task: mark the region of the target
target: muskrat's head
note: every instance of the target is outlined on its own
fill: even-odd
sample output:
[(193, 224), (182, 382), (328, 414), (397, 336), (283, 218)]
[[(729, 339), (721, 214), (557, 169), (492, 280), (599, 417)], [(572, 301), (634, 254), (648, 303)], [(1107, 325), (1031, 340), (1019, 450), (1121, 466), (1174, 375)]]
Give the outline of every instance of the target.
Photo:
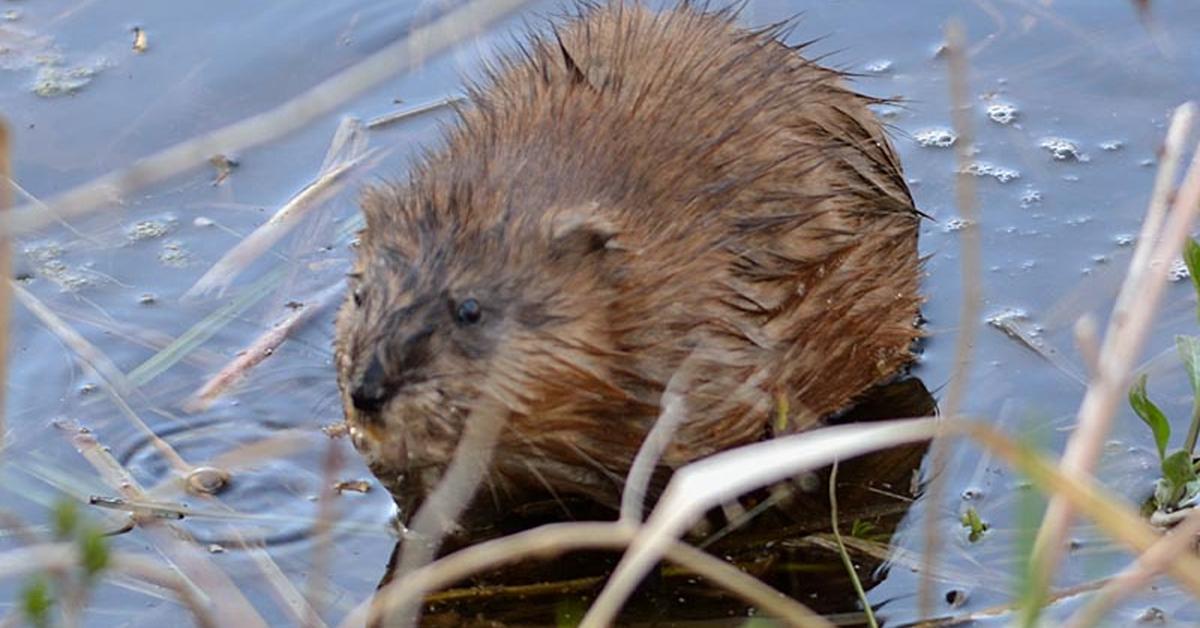
[[(561, 410), (578, 400), (580, 387), (595, 389), (607, 378), (602, 364), (611, 351), (606, 325), (609, 264), (615, 230), (597, 218), (595, 203), (520, 214), (469, 206), (470, 200), (415, 191), (410, 187), (383, 186), (367, 191), (362, 204), (368, 225), (360, 234), (356, 266), (350, 277), (349, 294), (338, 315), (335, 348), (339, 387), (352, 439), (379, 478), (399, 500), (421, 500), (450, 462), (467, 416), (483, 403), (503, 409), (508, 425), (498, 450), (525, 450), (518, 458), (537, 457), (539, 442), (561, 413), (566, 421), (579, 415)], [(497, 451), (496, 466), (513, 466), (500, 459), (507, 452)]]

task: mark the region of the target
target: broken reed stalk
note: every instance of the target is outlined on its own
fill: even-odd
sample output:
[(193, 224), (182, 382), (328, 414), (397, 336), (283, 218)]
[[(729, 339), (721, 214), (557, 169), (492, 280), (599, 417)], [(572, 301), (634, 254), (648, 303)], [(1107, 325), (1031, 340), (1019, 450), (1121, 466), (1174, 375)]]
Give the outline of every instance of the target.
[[(9, 336), (10, 332), (12, 292), (9, 281), (13, 276), (12, 268), (11, 237), (0, 233), (0, 457), (4, 452), (7, 438), (6, 427), (6, 407), (8, 382), (7, 373)], [(6, 122), (0, 119), (0, 213), (7, 212), (12, 202), (12, 194), (11, 145), (9, 128)]]
[(242, 380), (250, 370), (270, 356), (298, 329), (310, 322), (314, 317), (339, 300), (345, 293), (344, 281), (338, 281), (316, 295), (310, 302), (305, 304), (259, 337), (198, 389), (182, 406), (186, 411), (194, 413), (206, 410), (231, 387)]
[(1134, 563), (1121, 573), (1107, 582), (1066, 624), (1066, 628), (1083, 628), (1100, 625), (1105, 615), (1125, 598), (1147, 586), (1151, 580), (1166, 571), (1168, 564), (1180, 554), (1193, 552), (1196, 536), (1200, 534), (1200, 510), (1194, 510), (1179, 524), (1170, 530), (1151, 547), (1139, 555)]
[[(617, 522), (551, 524), (465, 548), (416, 571), (398, 577), (376, 594), (374, 611), (392, 619), (400, 609), (417, 606), (427, 593), (443, 588), (481, 571), (532, 557), (546, 559), (569, 551), (586, 550), (618, 550), (627, 546), (636, 533), (636, 528)], [(760, 610), (762, 614), (782, 620), (793, 626), (832, 628), (832, 624), (803, 605), (723, 561), (681, 542), (672, 542), (666, 553), (667, 559), (739, 597)], [(367, 605), (360, 605), (339, 624), (344, 628), (363, 625), (367, 612)]]
[(404, 110), (376, 117), (368, 121), (364, 126), (370, 130), (378, 130), (407, 119), (465, 102), (465, 97), (450, 97), (420, 105)]
[[(957, 416), (969, 378), (969, 369), (982, 303), (982, 277), (981, 240), (977, 212), (974, 176), (969, 173), (968, 167), (972, 154), (973, 132), (970, 119), (971, 109), (967, 71), (966, 35), (962, 23), (952, 19), (945, 28), (952, 118), (957, 140), (955, 144), (956, 167), (955, 186), (955, 200), (958, 213), (965, 227), (961, 230), (959, 253), (961, 268), (962, 295), (960, 304), (958, 332), (955, 345), (954, 366), (940, 413), (946, 416)], [(934, 598), (931, 577), (936, 569), (940, 540), (939, 513), (946, 489), (946, 471), (949, 461), (949, 448), (942, 438), (935, 437), (931, 445), (931, 479), (925, 498), (922, 563), (918, 592), (918, 617), (927, 619), (934, 610)]]
[[(455, 527), (484, 480), (507, 417), (500, 402), (484, 398), (469, 414), (452, 460), (435, 488), (413, 516), (401, 547), (395, 575), (401, 577), (428, 565), (435, 557), (443, 539)], [(420, 613), (419, 605), (409, 608), (398, 608), (388, 620), (405, 624), (416, 623)]]
[[(1095, 467), (1117, 410), (1125, 397), (1134, 366), (1142, 348), (1165, 285), (1168, 264), (1179, 256), (1200, 206), (1200, 149), (1196, 153), (1168, 214), (1166, 207), (1177, 162), (1195, 111), (1195, 104), (1188, 103), (1177, 108), (1173, 116), (1163, 153), (1163, 165), (1156, 180), (1154, 193), (1128, 272), (1117, 299), (1100, 349), (1094, 377), (1086, 392), (1077, 414), (1077, 428), (1068, 441), (1059, 466), (1064, 473), (1078, 477), (1089, 476)], [(1065, 550), (1064, 540), (1075, 511), (1070, 502), (1058, 494), (1051, 497), (1034, 545), (1030, 571), (1032, 602), (1026, 610), (1026, 622), (1033, 622)]]
[(389, 45), (356, 64), (277, 107), (176, 145), (139, 160), (128, 168), (105, 175), (46, 200), (47, 209), (28, 204), (10, 211), (1, 224), (0, 232), (11, 236), (29, 232), (56, 220), (81, 216), (120, 199), (135, 190), (164, 180), (206, 163), (212, 155), (234, 153), (284, 136), (305, 127), (311, 122), (397, 74), (417, 67), (429, 57), (445, 51), (479, 31), (517, 11), (531, 0), (476, 0), (451, 11), (432, 23), (416, 28), (404, 39)]
[(338, 517), (338, 509), (335, 503), (337, 494), (336, 485), (336, 478), (343, 464), (341, 442), (336, 439), (328, 439), (326, 454), (322, 462), (322, 482), (317, 505), (317, 517), (313, 530), (313, 541), (312, 560), (307, 585), (307, 595), (311, 616), (304, 619), (304, 625), (308, 628), (314, 628), (324, 625), (321, 619), (321, 613), (325, 605), (333, 556), (333, 523)]

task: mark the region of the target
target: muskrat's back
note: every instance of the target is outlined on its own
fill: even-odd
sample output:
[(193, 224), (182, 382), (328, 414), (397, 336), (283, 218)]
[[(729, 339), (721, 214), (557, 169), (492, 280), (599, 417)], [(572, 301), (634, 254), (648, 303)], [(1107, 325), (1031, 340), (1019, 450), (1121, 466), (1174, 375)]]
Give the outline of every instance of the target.
[(505, 491), (541, 488), (614, 502), (637, 447), (658, 415), (665, 389), (681, 395), (685, 418), (663, 460), (670, 467), (772, 434), (805, 429), (845, 407), (872, 384), (897, 372), (909, 361), (918, 307), (917, 215), (889, 140), (867, 107), (875, 101), (847, 89), (838, 74), (808, 61), (767, 32), (738, 29), (729, 13), (705, 14), (687, 5), (658, 14), (632, 3), (615, 2), (566, 21), (500, 62), (471, 93), (443, 147), (425, 156), (404, 184), (369, 191), (354, 290), (338, 319), (338, 377), (355, 443), (397, 498), (419, 499), (448, 462), (466, 416), (485, 399), (505, 409), (506, 427), (494, 457), (491, 482)]

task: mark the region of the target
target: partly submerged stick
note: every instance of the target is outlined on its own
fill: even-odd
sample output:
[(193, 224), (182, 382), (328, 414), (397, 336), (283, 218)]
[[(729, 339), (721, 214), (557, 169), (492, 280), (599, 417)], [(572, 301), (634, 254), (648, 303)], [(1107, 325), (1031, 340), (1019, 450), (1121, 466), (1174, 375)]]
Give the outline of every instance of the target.
[[(1095, 375), (1078, 410), (1077, 427), (1067, 444), (1059, 467), (1065, 474), (1077, 477), (1090, 475), (1101, 453), (1114, 416), (1125, 395), (1134, 364), (1141, 350), (1166, 282), (1166, 273), (1169, 262), (1179, 256), (1200, 205), (1200, 150), (1195, 154), (1184, 181), (1167, 215), (1166, 203), (1174, 178), (1174, 169), (1196, 109), (1195, 104), (1187, 103), (1176, 110), (1166, 139), (1162, 168), (1156, 181), (1154, 194), (1126, 277), (1113, 310), (1100, 351)], [(1053, 495), (1035, 541), (1030, 573), (1033, 596), (1026, 620), (1032, 620), (1039, 611), (1038, 599), (1045, 594), (1063, 554), (1065, 535), (1074, 513), (1073, 505), (1064, 496)]]
[(417, 67), (427, 58), (445, 51), (476, 32), (517, 11), (531, 0), (478, 0), (451, 11), (436, 21), (413, 30), (406, 38), (390, 45), (287, 102), (272, 109), (171, 147), (139, 160), (128, 168), (105, 175), (47, 200), (48, 211), (26, 204), (12, 211), (1, 224), (0, 232), (12, 235), (29, 232), (56, 220), (80, 216), (119, 199), (137, 189), (164, 180), (207, 162), (212, 155), (232, 153), (282, 137), (303, 127), (398, 73)]

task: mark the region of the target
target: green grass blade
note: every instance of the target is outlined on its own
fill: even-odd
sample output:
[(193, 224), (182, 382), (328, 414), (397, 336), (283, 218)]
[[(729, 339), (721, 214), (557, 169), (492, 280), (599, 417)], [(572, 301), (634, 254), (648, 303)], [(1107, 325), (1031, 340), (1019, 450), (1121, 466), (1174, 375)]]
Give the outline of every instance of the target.
[(1163, 413), (1149, 398), (1146, 391), (1147, 375), (1142, 373), (1130, 388), (1129, 397), (1129, 403), (1137, 415), (1151, 428), (1159, 455), (1161, 461), (1165, 460), (1165, 452), (1170, 436), (1171, 430), (1169, 422)]

